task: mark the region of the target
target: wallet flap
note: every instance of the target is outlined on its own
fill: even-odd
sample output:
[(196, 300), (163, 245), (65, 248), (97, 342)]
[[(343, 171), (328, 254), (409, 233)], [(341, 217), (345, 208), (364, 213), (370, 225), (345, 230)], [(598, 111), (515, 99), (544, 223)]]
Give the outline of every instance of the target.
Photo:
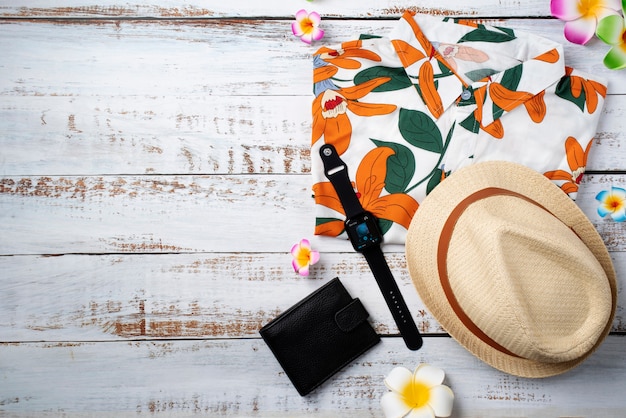
[(358, 298), (355, 298), (347, 305), (335, 314), (335, 321), (340, 330), (344, 332), (350, 332), (358, 326), (369, 317), (369, 315), (365, 308)]

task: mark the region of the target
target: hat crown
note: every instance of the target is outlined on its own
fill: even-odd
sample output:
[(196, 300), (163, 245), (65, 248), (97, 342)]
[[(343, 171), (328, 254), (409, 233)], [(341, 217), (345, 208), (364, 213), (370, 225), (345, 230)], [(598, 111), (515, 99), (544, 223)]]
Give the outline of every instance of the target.
[(523, 358), (548, 363), (564, 362), (578, 358), (591, 349), (602, 335), (611, 314), (611, 290), (604, 270), (593, 254), (574, 232), (544, 208), (516, 196), (496, 195), (471, 203), (456, 220), (447, 250), (446, 258), (448, 278), (452, 291), (460, 307), (475, 325), (491, 339), (510, 352)]

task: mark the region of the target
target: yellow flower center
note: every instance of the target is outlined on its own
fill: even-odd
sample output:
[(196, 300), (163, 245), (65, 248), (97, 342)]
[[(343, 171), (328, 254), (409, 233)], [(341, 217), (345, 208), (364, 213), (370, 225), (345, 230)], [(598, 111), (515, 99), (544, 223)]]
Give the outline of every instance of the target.
[(301, 30), (305, 33), (309, 33), (313, 30), (314, 26), (314, 24), (310, 18), (306, 17), (299, 22)]
[(607, 209), (613, 212), (619, 211), (623, 208), (624, 204), (624, 200), (618, 197), (613, 195), (609, 195), (607, 198), (606, 202), (604, 204)]
[(422, 383), (416, 382), (414, 383), (410, 383), (402, 390), (401, 395), (407, 405), (411, 408), (419, 408), (425, 406), (429, 402), (430, 398), (430, 392), (429, 387)]
[(597, 9), (602, 7), (602, 0), (579, 0), (578, 7), (579, 12), (584, 16), (591, 15), (597, 15)]
[(311, 250), (307, 248), (300, 247), (299, 251), (297, 255), (297, 262), (301, 265), (305, 265), (310, 263), (311, 257)]

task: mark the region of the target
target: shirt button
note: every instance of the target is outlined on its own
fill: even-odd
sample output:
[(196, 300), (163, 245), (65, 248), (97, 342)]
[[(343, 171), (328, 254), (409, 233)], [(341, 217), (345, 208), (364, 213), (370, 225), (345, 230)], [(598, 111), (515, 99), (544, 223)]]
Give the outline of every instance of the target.
[(463, 100), (467, 100), (471, 98), (472, 94), (469, 90), (465, 89), (461, 94), (461, 99)]

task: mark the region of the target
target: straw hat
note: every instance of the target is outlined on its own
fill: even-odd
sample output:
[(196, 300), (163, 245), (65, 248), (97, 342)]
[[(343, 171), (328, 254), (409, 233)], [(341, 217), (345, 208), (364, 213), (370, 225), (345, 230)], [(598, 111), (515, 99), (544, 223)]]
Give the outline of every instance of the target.
[(580, 364), (598, 347), (610, 330), (616, 307), (616, 277), (609, 254), (595, 228), (572, 200), (548, 179), (531, 169), (515, 163), (494, 161), (476, 164), (453, 173), (427, 196), (414, 216), (407, 235), (406, 254), (409, 272), (423, 302), (448, 333), (475, 356), (501, 371), (524, 377), (547, 377), (565, 372)]

